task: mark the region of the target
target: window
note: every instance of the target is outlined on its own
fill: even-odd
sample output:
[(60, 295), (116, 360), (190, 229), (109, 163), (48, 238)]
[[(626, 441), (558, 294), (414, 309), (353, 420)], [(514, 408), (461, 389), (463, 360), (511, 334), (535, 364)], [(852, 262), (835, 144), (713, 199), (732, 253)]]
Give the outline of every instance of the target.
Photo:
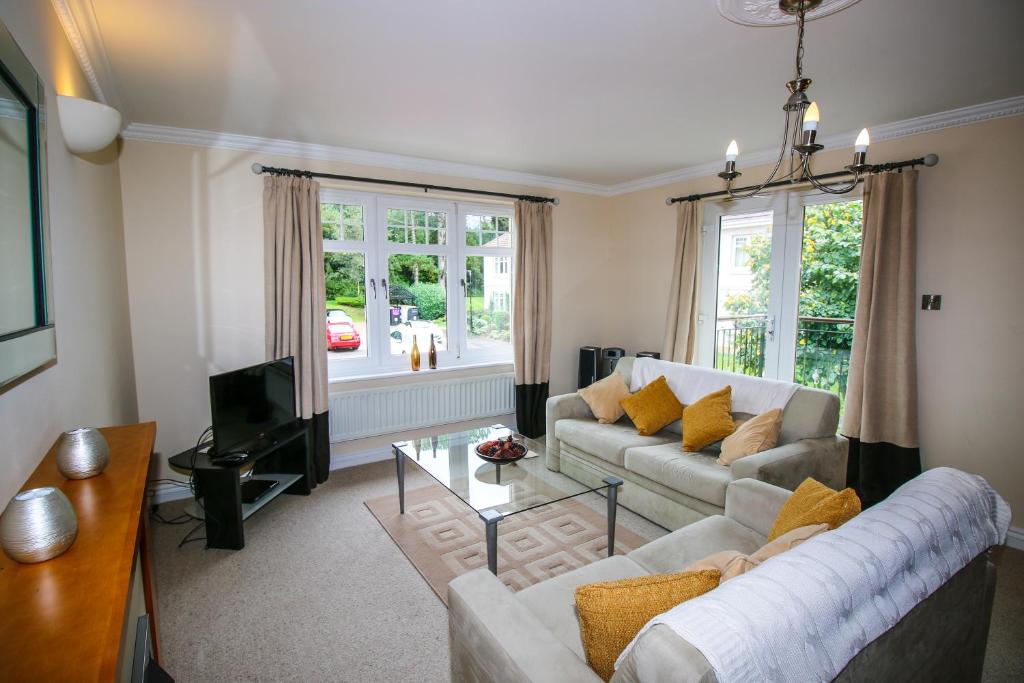
[(705, 209), (705, 260), (703, 266), (698, 355), (700, 364), (739, 373), (781, 379), (838, 393), (842, 405), (845, 398), (859, 270), (863, 208), (859, 188), (841, 198), (812, 191), (777, 192), (767, 196), (710, 205)]
[(738, 270), (747, 269), (749, 261), (749, 253), (747, 249), (750, 242), (750, 237), (745, 235), (733, 237), (733, 267)]
[(403, 196), (347, 192), (325, 188), (321, 194), (330, 379), (407, 370), (414, 342), (424, 356), (433, 338), (441, 367), (482, 362), (512, 362), (511, 335), (513, 229), (510, 206), (478, 205)]

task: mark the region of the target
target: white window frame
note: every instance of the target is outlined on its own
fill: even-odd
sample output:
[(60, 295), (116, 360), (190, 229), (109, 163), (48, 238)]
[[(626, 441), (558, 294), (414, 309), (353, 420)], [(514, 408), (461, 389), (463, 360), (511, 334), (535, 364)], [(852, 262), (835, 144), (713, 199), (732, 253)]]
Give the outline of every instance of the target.
[[(410, 370), (408, 356), (391, 354), (389, 300), (381, 280), (389, 280), (388, 257), (394, 254), (424, 254), (442, 256), (446, 258), (446, 346), (438, 355), (439, 368), (513, 362), (511, 347), (507, 350), (472, 350), (468, 348), (468, 331), (466, 323), (466, 291), (462, 285), (468, 256), (508, 257), (511, 271), (515, 240), (514, 212), (512, 205), (493, 203), (471, 203), (405, 195), (361, 192), (332, 188), (321, 188), (320, 203), (357, 204), (363, 206), (364, 240), (324, 240), (324, 251), (358, 252), (364, 254), (365, 271), (367, 356), (363, 358), (347, 358), (332, 367), (344, 367), (344, 373), (331, 375), (329, 381), (343, 381), (348, 378), (395, 374)], [(446, 245), (396, 243), (387, 241), (387, 210), (391, 209), (441, 211), (446, 214)], [(465, 245), (467, 215), (508, 216), (513, 244), (510, 248), (487, 247), (469, 247)], [(429, 341), (420, 344), (421, 354), (425, 357)]]
[(862, 199), (862, 183), (849, 192), (839, 195), (827, 194), (814, 189), (784, 190), (740, 200), (724, 200), (709, 202), (705, 207), (702, 230), (704, 239), (699, 290), (697, 365), (714, 368), (714, 355), (721, 220), (722, 216), (773, 211), (772, 248), (770, 260), (769, 307), (766, 324), (773, 330), (766, 341), (764, 377), (792, 381), (794, 377), (802, 258), (804, 207)]

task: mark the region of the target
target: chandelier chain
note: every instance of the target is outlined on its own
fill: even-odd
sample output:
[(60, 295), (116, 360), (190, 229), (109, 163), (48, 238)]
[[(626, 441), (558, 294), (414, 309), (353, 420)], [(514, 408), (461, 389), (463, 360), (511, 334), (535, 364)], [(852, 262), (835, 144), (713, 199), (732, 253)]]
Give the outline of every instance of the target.
[(805, 9), (802, 0), (798, 9), (797, 19), (798, 31), (798, 42), (796, 54), (796, 79), (802, 78), (802, 68), (804, 52)]

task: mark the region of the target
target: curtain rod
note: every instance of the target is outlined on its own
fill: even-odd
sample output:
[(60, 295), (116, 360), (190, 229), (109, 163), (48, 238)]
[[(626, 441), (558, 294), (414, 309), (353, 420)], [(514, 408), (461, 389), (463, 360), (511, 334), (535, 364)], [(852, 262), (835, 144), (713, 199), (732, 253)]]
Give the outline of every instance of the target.
[(403, 181), (315, 172), (304, 170), (269, 167), (255, 162), (251, 168), (253, 173), (259, 175), (265, 173), (276, 175), (286, 175), (312, 178), (313, 177), (354, 182), (358, 182), (423, 189), (425, 192), (433, 190), (515, 199), (530, 202), (559, 204), (559, 198), (507, 193)]
[[(919, 158), (902, 161), (871, 165), (867, 172), (872, 173), (888, 172), (918, 165), (929, 167), (935, 166), (939, 160), (938, 154), (928, 154)], [(666, 204), (671, 205), (677, 203), (695, 201), (728, 195), (728, 191), (723, 190), (707, 193), (684, 196), (670, 197), (666, 199)], [(777, 180), (764, 186), (766, 188), (800, 184), (810, 182), (800, 178)], [(818, 179), (836, 178), (853, 175), (849, 170), (842, 170), (814, 176)], [(755, 189), (758, 185), (753, 185), (734, 189), (735, 192), (742, 192)]]

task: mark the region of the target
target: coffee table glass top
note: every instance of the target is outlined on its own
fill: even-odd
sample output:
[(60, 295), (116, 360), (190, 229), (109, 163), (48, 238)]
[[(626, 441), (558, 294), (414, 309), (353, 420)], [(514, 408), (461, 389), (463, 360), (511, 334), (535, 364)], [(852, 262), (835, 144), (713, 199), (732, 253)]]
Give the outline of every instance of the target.
[[(559, 473), (548, 470), (545, 464), (545, 449), (542, 443), (522, 436), (501, 425), (487, 427), (393, 443), (393, 448), (399, 451), (476, 511), (494, 510), (506, 516), (575, 496), (608, 488), (606, 484), (590, 487)], [(497, 465), (484, 460), (476, 454), (475, 446), (489, 440), (511, 435), (527, 446), (530, 452), (527, 457), (512, 463)]]

